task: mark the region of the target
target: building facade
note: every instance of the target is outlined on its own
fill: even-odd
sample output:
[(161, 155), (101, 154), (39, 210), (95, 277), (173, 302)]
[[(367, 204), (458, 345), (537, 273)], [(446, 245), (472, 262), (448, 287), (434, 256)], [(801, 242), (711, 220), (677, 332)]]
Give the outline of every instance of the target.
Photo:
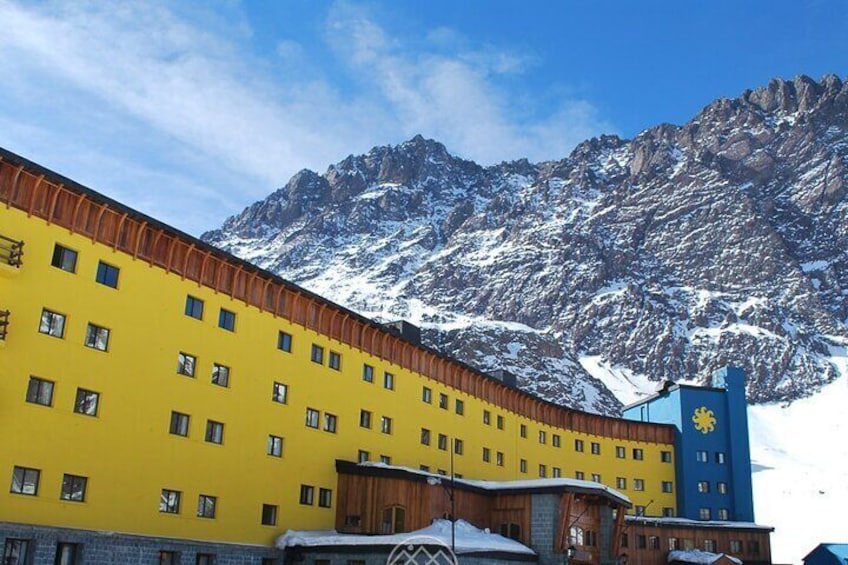
[(62, 563), (94, 563), (82, 542), (67, 545), (77, 556), (63, 557), (58, 534), (82, 536), (110, 532), (114, 540), (129, 538), (153, 551), (160, 546), (162, 563), (202, 561), (198, 544), (215, 548), (214, 559), (224, 563), (223, 546), (245, 563), (274, 558), (273, 541), (285, 529), (326, 529), (335, 526), (338, 491), (335, 460), (378, 461), (447, 475), (452, 447), (456, 474), (486, 480), (569, 477), (607, 484), (626, 494), (633, 503), (632, 513), (677, 515), (681, 483), (674, 425), (604, 417), (553, 405), (418, 343), (412, 330), (380, 325), (5, 150), (0, 150), (0, 424), (6, 435), (0, 457), (0, 479), (11, 486), (0, 493), (0, 540), (7, 562), (31, 562), (48, 537)]

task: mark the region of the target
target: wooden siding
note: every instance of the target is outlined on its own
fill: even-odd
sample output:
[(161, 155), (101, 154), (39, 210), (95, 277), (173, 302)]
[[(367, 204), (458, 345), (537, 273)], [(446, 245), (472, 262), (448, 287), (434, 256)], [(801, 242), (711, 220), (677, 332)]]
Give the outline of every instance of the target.
[[(644, 565), (666, 565), (669, 551), (669, 538), (677, 538), (678, 549), (684, 549), (684, 540), (690, 541), (695, 549), (704, 550), (704, 540), (715, 540), (715, 553), (724, 553), (740, 558), (745, 564), (762, 563), (771, 563), (770, 544), (770, 532), (766, 530), (743, 530), (726, 527), (709, 528), (705, 527), (670, 526), (655, 524), (646, 524), (627, 522), (624, 530), (628, 538), (628, 547), (622, 547), (620, 551), (628, 554), (629, 562)], [(657, 536), (659, 540), (659, 549), (653, 549), (649, 547), (642, 549), (638, 548), (638, 538), (641, 534), (647, 542), (650, 536)], [(743, 553), (730, 553), (730, 540), (739, 540), (742, 544)], [(749, 553), (750, 541), (759, 543), (759, 553)]]
[(426, 348), (413, 345), (375, 323), (262, 270), (37, 166), (4, 152), (0, 156), (0, 202), (86, 237), (188, 280), (215, 290), (247, 305), (280, 317), (401, 367), (428, 377), (519, 415), (556, 427), (599, 436), (665, 444), (674, 443), (673, 427), (600, 416), (557, 406), (499, 382), (480, 372)]

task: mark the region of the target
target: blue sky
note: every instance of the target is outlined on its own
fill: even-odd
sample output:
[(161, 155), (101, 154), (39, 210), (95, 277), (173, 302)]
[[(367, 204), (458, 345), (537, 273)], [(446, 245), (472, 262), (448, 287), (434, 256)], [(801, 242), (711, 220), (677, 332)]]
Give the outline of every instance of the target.
[(282, 185), (302, 167), (323, 172), (328, 165), (377, 145), (396, 144), (419, 133), (443, 142), (452, 153), (486, 164), (525, 157), (534, 161), (563, 158), (579, 141), (605, 132), (630, 137), (659, 122), (683, 123), (712, 100), (766, 84), (771, 77), (848, 75), (848, 2), (843, 0), (667, 2), (442, 0), (416, 1), (342, 1), (97, 2), (0, 0), (0, 145), (190, 233), (198, 234)]

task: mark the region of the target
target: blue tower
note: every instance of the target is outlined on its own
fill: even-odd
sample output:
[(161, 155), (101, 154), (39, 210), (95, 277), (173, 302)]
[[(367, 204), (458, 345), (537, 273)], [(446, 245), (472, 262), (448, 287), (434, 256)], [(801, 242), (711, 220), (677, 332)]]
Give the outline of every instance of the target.
[(668, 382), (663, 384), (656, 394), (626, 407), (622, 413), (625, 419), (671, 424), (676, 427), (676, 487), (678, 516), (696, 520), (717, 520), (747, 522), (754, 522), (750, 453), (745, 392), (745, 375), (743, 369), (727, 367), (714, 372), (710, 387), (699, 387)]

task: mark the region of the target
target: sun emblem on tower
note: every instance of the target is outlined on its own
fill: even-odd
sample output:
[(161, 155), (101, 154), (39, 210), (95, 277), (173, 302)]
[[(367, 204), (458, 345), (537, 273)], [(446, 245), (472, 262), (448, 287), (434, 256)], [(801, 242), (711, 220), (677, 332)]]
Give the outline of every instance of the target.
[(705, 434), (712, 432), (715, 429), (716, 419), (713, 411), (703, 406), (695, 409), (692, 419), (695, 429)]

